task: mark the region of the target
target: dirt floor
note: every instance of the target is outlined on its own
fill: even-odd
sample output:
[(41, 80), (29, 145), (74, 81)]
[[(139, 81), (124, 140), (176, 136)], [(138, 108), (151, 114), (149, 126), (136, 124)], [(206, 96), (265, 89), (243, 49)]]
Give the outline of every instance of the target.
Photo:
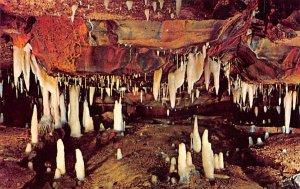
[[(198, 116), (199, 131), (201, 136), (205, 128), (209, 130), (209, 137), (214, 153), (224, 152), (225, 170), (215, 172), (216, 178), (213, 182), (206, 179), (203, 171), (201, 153), (192, 152), (193, 163), (196, 168), (196, 172), (190, 178), (189, 184), (171, 183), (170, 177), (178, 179), (178, 175), (169, 173), (170, 162), (167, 160), (179, 156), (177, 151), (179, 143), (184, 142), (190, 152), (190, 134), (193, 129), (193, 117), (187, 117), (183, 118), (179, 117), (154, 119), (140, 118), (128, 123), (126, 131), (124, 136), (119, 136), (110, 129), (104, 131), (85, 134), (79, 139), (64, 137), (64, 141), (66, 157), (66, 167), (67, 173), (57, 180), (53, 179), (55, 169), (56, 143), (44, 143), (43, 148), (37, 146), (32, 154), (26, 155), (25, 151), (26, 143), (31, 140), (27, 129), (0, 126), (0, 188), (247, 188), (251, 189), (262, 188), (284, 188), (281, 181), (299, 172), (300, 162), (299, 154), (300, 146), (299, 136), (295, 134), (285, 135), (277, 134), (264, 141), (264, 146), (248, 148), (248, 134), (241, 132), (233, 126), (231, 115), (227, 112), (212, 116)], [(77, 182), (74, 166), (75, 162), (75, 148), (81, 149), (85, 161), (86, 175), (84, 182)], [(122, 149), (123, 159), (117, 161), (116, 154), (118, 148)], [(51, 165), (51, 173), (46, 173), (45, 162)], [(31, 170), (27, 166), (28, 161), (32, 161), (35, 172)], [(151, 181), (152, 175), (156, 175), (159, 180), (155, 183)]]

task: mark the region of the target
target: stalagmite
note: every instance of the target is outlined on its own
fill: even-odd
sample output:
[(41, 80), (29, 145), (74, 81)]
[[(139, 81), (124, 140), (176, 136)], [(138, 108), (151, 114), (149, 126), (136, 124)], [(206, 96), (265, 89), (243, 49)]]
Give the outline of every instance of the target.
[(3, 113), (0, 113), (0, 123), (1, 125), (4, 121)]
[(23, 74), (25, 82), (25, 84), (27, 91), (29, 91), (30, 83), (30, 73), (31, 57), (31, 52), (32, 48), (30, 44), (28, 42), (23, 49), (25, 53), (24, 57), (25, 59), (24, 58), (24, 63), (22, 69)]
[(181, 7), (182, 1), (183, 0), (176, 0), (176, 14), (178, 18), (179, 16)]
[(242, 93), (242, 100), (244, 106), (246, 104), (246, 100), (248, 89), (248, 84), (247, 83), (242, 81), (241, 83)]
[(117, 151), (117, 153), (116, 157), (117, 155), (117, 160), (121, 160), (123, 157), (122, 153), (120, 148), (118, 148)]
[(219, 168), (222, 170), (225, 168), (224, 163), (223, 157), (223, 153), (221, 151), (219, 154)]
[(249, 102), (249, 106), (251, 109), (253, 105), (254, 91), (253, 89), (254, 85), (250, 84), (248, 86), (248, 96)]
[(276, 106), (277, 113), (280, 115), (281, 111), (281, 107), (280, 106)]
[(160, 9), (163, 9), (164, 1), (165, 0), (159, 0), (160, 5)]
[(209, 68), (213, 75), (214, 83), (214, 84), (216, 95), (218, 95), (219, 89), (219, 83), (220, 73), (220, 69), (221, 63), (219, 59), (217, 61), (215, 60), (211, 60), (209, 66), (210, 64), (210, 68)]
[(219, 158), (218, 154), (214, 154), (214, 169), (219, 170), (220, 169)]
[(33, 144), (37, 144), (38, 142), (38, 124), (37, 109), (36, 105), (34, 105), (32, 117), (31, 122), (31, 143)]
[(59, 169), (59, 170), (61, 174), (65, 174), (66, 171), (65, 166), (65, 158), (64, 145), (61, 139), (60, 138), (57, 142), (57, 149), (56, 164), (56, 168)]
[(104, 0), (103, 3), (104, 1), (104, 6), (107, 11), (108, 9), (108, 5), (109, 7), (110, 0)]
[(85, 167), (83, 158), (82, 153), (80, 150), (81, 149), (77, 149), (75, 150), (76, 152), (76, 161), (75, 166), (76, 176), (78, 180), (83, 181), (85, 177)]
[(131, 10), (133, 5), (133, 1), (132, 0), (128, 0), (127, 2), (126, 0), (126, 5), (129, 12)]
[(113, 127), (114, 125), (114, 130), (118, 132), (126, 130), (125, 129), (123, 125), (122, 109), (122, 107), (121, 100), (120, 102), (116, 101), (115, 102), (113, 113), (114, 117), (114, 122)]
[(175, 107), (176, 97), (175, 79), (174, 73), (169, 73), (168, 76), (168, 86), (169, 92), (170, 102), (171, 108), (174, 108)]
[(179, 146), (178, 154), (179, 152), (178, 159), (178, 173), (180, 177), (180, 182), (185, 182), (187, 180), (188, 176), (189, 173), (187, 169), (186, 152), (186, 148), (184, 143), (180, 143)]
[(193, 136), (193, 150), (197, 153), (199, 153), (201, 150), (201, 140), (200, 135), (198, 129), (198, 120), (196, 115), (194, 121)]
[(257, 139), (257, 145), (259, 146), (263, 145), (262, 139), (259, 137)]
[(61, 178), (61, 173), (60, 169), (56, 168), (54, 176), (54, 179), (58, 179)]
[(296, 109), (297, 101), (297, 91), (293, 91), (292, 94), (292, 107), (294, 111)]
[(89, 103), (91, 107), (93, 104), (94, 95), (95, 91), (95, 87), (90, 87), (89, 90)]
[(263, 106), (264, 113), (268, 112), (267, 111), (267, 106)]
[(162, 74), (162, 68), (159, 69), (154, 72), (153, 79), (153, 95), (155, 100), (157, 101), (158, 99), (159, 94), (160, 90), (160, 86)]
[(285, 132), (288, 134), (290, 131), (290, 121), (291, 117), (292, 101), (292, 92), (290, 91), (291, 92), (287, 92), (285, 98), (284, 97), (285, 111)]
[(265, 140), (269, 138), (269, 133), (267, 131), (264, 136), (264, 138)]
[(81, 128), (79, 118), (79, 88), (75, 86), (70, 86), (69, 90), (70, 108), (70, 112), (69, 123), (71, 131), (71, 136), (74, 137), (80, 137), (81, 135)]
[(192, 157), (191, 152), (187, 152), (186, 156), (186, 160), (187, 170), (188, 173), (195, 169), (195, 167), (192, 161)]
[(66, 110), (65, 102), (64, 98), (64, 94), (61, 94), (60, 97), (60, 104), (59, 102), (60, 106), (60, 110), (61, 116), (60, 115), (61, 121), (62, 124), (67, 123), (67, 119), (66, 114), (67, 113)]
[(1, 81), (0, 84), (0, 98), (4, 97), (3, 96), (3, 81)]
[(75, 14), (78, 7), (78, 6), (79, 5), (76, 4), (72, 5), (71, 9), (72, 13), (71, 18), (71, 22), (73, 23), (75, 18)]
[(27, 143), (25, 151), (25, 153), (29, 154), (32, 150), (32, 146), (31, 143)]
[(255, 106), (254, 109), (255, 116), (258, 117), (258, 114), (259, 110), (257, 106)]
[(204, 170), (205, 176), (206, 178), (210, 179), (214, 179), (214, 163), (213, 156), (212, 152), (211, 145), (208, 140), (208, 131), (209, 130), (205, 129), (202, 138), (202, 162)]
[(248, 145), (249, 147), (253, 146), (253, 140), (251, 136), (249, 137), (248, 138)]
[(18, 84), (18, 79), (22, 72), (22, 70), (24, 63), (24, 58), (25, 52), (20, 48), (16, 46), (13, 46), (13, 68), (14, 80), (14, 84), (17, 88)]
[(83, 122), (83, 127), (85, 128), (84, 132), (89, 132), (94, 131), (94, 123), (92, 117), (91, 118), (90, 113), (87, 100), (85, 100), (83, 106), (83, 119), (82, 124)]
[[(205, 84), (206, 90), (208, 91), (209, 86), (210, 82), (210, 78), (211, 72), (209, 62), (211, 61), (206, 61), (204, 67)], [(208, 59), (210, 59), (209, 57)]]
[(150, 14), (150, 10), (149, 9), (145, 9), (144, 14), (145, 12), (146, 20), (149, 21)]

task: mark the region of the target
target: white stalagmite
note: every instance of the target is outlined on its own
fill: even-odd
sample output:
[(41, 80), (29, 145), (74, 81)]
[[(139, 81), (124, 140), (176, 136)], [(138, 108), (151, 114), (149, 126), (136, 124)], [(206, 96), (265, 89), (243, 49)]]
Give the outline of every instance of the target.
[(85, 167), (83, 158), (82, 153), (80, 150), (81, 149), (76, 149), (76, 161), (75, 166), (76, 176), (78, 180), (83, 181), (85, 177)]
[(0, 113), (0, 123), (1, 125), (4, 121), (3, 113)]
[(154, 72), (153, 79), (153, 95), (155, 100), (157, 101), (159, 94), (160, 90), (160, 86), (162, 74), (162, 68), (159, 69)]
[(54, 176), (54, 179), (58, 179), (61, 178), (61, 171), (57, 168), (56, 168)]
[(59, 169), (59, 170), (61, 174), (65, 174), (66, 171), (65, 166), (65, 158), (64, 145), (61, 139), (60, 138), (57, 142), (57, 149), (56, 164), (56, 168)]
[(116, 101), (115, 102), (113, 113), (114, 117), (114, 130), (118, 132), (126, 130), (125, 129), (123, 125), (122, 109), (121, 99), (120, 102)]
[(13, 68), (14, 80), (14, 84), (16, 88), (18, 85), (18, 79), (22, 72), (22, 70), (24, 63), (24, 57), (25, 53), (23, 49), (16, 46), (13, 46)]
[(25, 82), (25, 84), (27, 91), (29, 91), (30, 83), (30, 73), (31, 57), (31, 52), (32, 48), (30, 44), (28, 42), (23, 49), (25, 53), (24, 57), (25, 59), (24, 58), (24, 63), (22, 69)]
[(91, 107), (93, 104), (94, 95), (95, 91), (95, 87), (90, 87), (89, 90), (89, 103)]
[(183, 0), (176, 0), (176, 14), (178, 18), (179, 16), (181, 7), (182, 1)]
[(149, 9), (145, 9), (144, 14), (145, 12), (146, 20), (149, 21), (150, 14), (150, 10)]
[(60, 101), (59, 105), (60, 104), (61, 122), (62, 124), (67, 123), (66, 110), (65, 102), (64, 98), (64, 94), (61, 94), (60, 97)]
[(247, 83), (242, 81), (241, 83), (242, 93), (242, 100), (244, 106), (246, 102), (246, 100), (248, 89), (248, 84)]
[(186, 161), (187, 169), (188, 173), (189, 173), (196, 168), (195, 167), (194, 165), (193, 165), (191, 152), (187, 152), (186, 157)]
[(211, 147), (211, 145), (208, 140), (208, 131), (209, 130), (205, 129), (202, 138), (202, 162), (204, 170), (205, 176), (206, 178), (210, 179), (214, 179), (214, 166), (213, 153)]
[(71, 131), (71, 137), (80, 137), (81, 135), (81, 127), (79, 119), (79, 88), (75, 86), (70, 86), (69, 90), (70, 108), (70, 112), (69, 123)]
[(37, 144), (38, 142), (38, 124), (37, 109), (36, 105), (34, 105), (32, 117), (31, 122), (31, 143), (33, 144)]
[(126, 5), (129, 12), (131, 10), (133, 5), (133, 1), (131, 0), (127, 0), (126, 3)]
[(163, 9), (164, 1), (165, 0), (158, 0), (160, 4), (160, 9)]
[(219, 154), (219, 167), (221, 170), (225, 168), (224, 163), (223, 154), (221, 151)]
[[(205, 84), (206, 90), (208, 90), (210, 82), (210, 78), (211, 72), (210, 67), (209, 63), (210, 65), (210, 61), (206, 61), (204, 66), (204, 70)], [(209, 56), (208, 59), (210, 59)]]
[(3, 81), (1, 81), (0, 84), (0, 98), (4, 97), (3, 96)]
[(281, 111), (281, 107), (280, 106), (276, 106), (277, 113), (280, 115)]
[(217, 170), (221, 169), (220, 168), (219, 158), (218, 154), (214, 154), (214, 168)]
[(292, 107), (294, 111), (296, 109), (297, 101), (297, 91), (293, 91), (292, 94)]
[(197, 153), (199, 153), (201, 150), (201, 140), (200, 135), (198, 129), (198, 120), (196, 115), (194, 121), (193, 136), (193, 150)]
[(251, 109), (253, 105), (254, 93), (254, 89), (253, 91), (254, 85), (253, 84), (249, 84), (248, 87), (248, 96), (249, 102), (249, 106)]
[(259, 110), (257, 106), (255, 106), (254, 109), (255, 116), (258, 117)]
[(175, 107), (176, 97), (175, 79), (175, 77), (174, 73), (169, 73), (168, 76), (168, 86), (169, 92), (170, 102), (171, 108), (174, 108)]
[(71, 10), (72, 11), (71, 20), (72, 24), (74, 22), (76, 10), (78, 9), (78, 5), (77, 4), (73, 4), (75, 5), (72, 5)]
[(32, 150), (32, 146), (31, 143), (27, 143), (25, 151), (25, 153), (29, 154)]
[(174, 73), (175, 87), (176, 90), (184, 84), (185, 76), (186, 68), (186, 64), (182, 64)]
[(209, 59), (211, 60), (210, 63), (210, 71), (212, 72), (214, 81), (214, 85), (216, 94), (217, 96), (219, 91), (219, 86), (220, 70), (221, 62), (219, 58), (218, 58), (217, 62), (216, 60), (213, 60)]
[(117, 160), (121, 160), (123, 157), (122, 153), (120, 148), (117, 149), (117, 155), (116, 153), (117, 159)]
[(187, 169), (187, 165), (186, 152), (186, 148), (184, 143), (180, 143), (179, 146), (179, 148), (178, 153), (179, 151), (178, 160), (178, 173), (180, 177), (180, 181), (182, 182), (186, 180), (188, 176), (189, 173)]
[(87, 100), (85, 100), (83, 106), (83, 122), (82, 120), (83, 126), (86, 129), (83, 131), (88, 132), (94, 131), (94, 123), (92, 117), (91, 118), (90, 113)]
[(285, 98), (284, 97), (285, 111), (285, 132), (288, 134), (290, 131), (290, 121), (291, 117), (292, 101), (292, 92), (290, 91), (291, 92), (287, 92)]

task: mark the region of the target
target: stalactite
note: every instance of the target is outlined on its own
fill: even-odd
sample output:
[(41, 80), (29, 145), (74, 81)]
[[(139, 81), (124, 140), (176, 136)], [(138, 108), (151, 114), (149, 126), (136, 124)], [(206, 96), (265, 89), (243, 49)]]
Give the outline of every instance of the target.
[[(209, 86), (210, 82), (210, 78), (211, 72), (210, 67), (209, 63), (210, 65), (210, 61), (206, 61), (204, 65), (204, 69), (205, 83), (206, 90), (208, 91)], [(208, 60), (210, 59), (208, 56)]]
[(43, 107), (43, 117), (47, 118), (51, 117), (50, 109), (49, 100), (49, 93), (46, 87), (43, 87), (42, 90)]
[(78, 180), (83, 181), (85, 177), (85, 167), (83, 158), (82, 153), (80, 150), (81, 149), (77, 149), (75, 150), (76, 152), (76, 161), (75, 166), (76, 176)]
[(105, 9), (108, 10), (109, 10), (108, 5), (109, 7), (110, 0), (105, 0), (103, 1)]
[(92, 117), (91, 118), (90, 113), (87, 100), (85, 99), (83, 106), (83, 116), (82, 120), (83, 118), (82, 124), (83, 122), (83, 127), (85, 128), (84, 132), (89, 132), (94, 131), (94, 123)]
[(91, 107), (93, 104), (94, 95), (95, 91), (95, 87), (90, 87), (89, 90), (89, 103)]
[(160, 5), (160, 9), (163, 9), (164, 1), (165, 0), (159, 0)]
[(254, 86), (253, 84), (249, 84), (248, 87), (248, 96), (249, 102), (249, 106), (251, 109), (253, 105), (254, 93), (254, 88), (253, 90)]
[(214, 154), (214, 168), (215, 170), (219, 170), (220, 169), (219, 158), (218, 154)]
[(209, 68), (213, 75), (214, 83), (214, 84), (216, 95), (218, 95), (219, 89), (219, 85), (220, 73), (220, 69), (221, 63), (219, 57), (217, 61), (215, 60), (211, 60), (209, 66), (210, 64), (210, 68)]
[(122, 108), (121, 99), (118, 103), (118, 101), (115, 101), (114, 109), (113, 112), (114, 118), (114, 122), (113, 127), (114, 125), (114, 130), (118, 132), (124, 131), (126, 129), (123, 126)]
[(242, 95), (242, 102), (244, 106), (246, 104), (246, 100), (248, 89), (248, 84), (247, 83), (242, 81), (241, 83)]
[(38, 124), (37, 109), (36, 105), (34, 105), (32, 117), (31, 122), (31, 143), (33, 144), (37, 144), (38, 142)]
[(211, 143), (209, 143), (208, 138), (208, 131), (209, 130), (205, 129), (202, 138), (202, 162), (204, 170), (205, 176), (206, 178), (210, 179), (214, 179), (214, 168), (213, 153), (211, 147)]
[(176, 97), (175, 79), (174, 73), (169, 73), (168, 76), (168, 86), (169, 92), (170, 102), (171, 108), (174, 108), (175, 107)]
[(284, 97), (285, 111), (285, 132), (288, 134), (290, 131), (290, 121), (291, 117), (292, 101), (292, 91), (288, 92), (287, 91), (285, 98)]
[(29, 91), (30, 83), (30, 73), (31, 57), (31, 52), (32, 48), (30, 44), (28, 42), (23, 49), (25, 53), (24, 56), (25, 60), (24, 58), (24, 63), (22, 69), (23, 74), (25, 82), (25, 84), (27, 91)]
[(257, 106), (255, 106), (254, 109), (254, 113), (257, 118), (258, 116), (259, 110)]
[(162, 68), (159, 69), (154, 72), (153, 79), (153, 95), (155, 100), (157, 101), (158, 99), (159, 94), (160, 90), (160, 86), (162, 75)]
[(225, 167), (224, 164), (223, 154), (221, 151), (219, 154), (219, 166), (222, 171)]
[(157, 2), (155, 1), (152, 2), (153, 11), (156, 12), (157, 6)]
[(65, 94), (61, 94), (60, 97), (60, 101), (59, 105), (60, 104), (61, 122), (63, 124), (67, 123), (66, 110), (64, 95)]
[(14, 84), (16, 88), (18, 85), (18, 79), (22, 72), (22, 70), (24, 63), (24, 58), (25, 52), (20, 48), (16, 46), (13, 46), (13, 68), (14, 80)]
[(194, 121), (193, 136), (193, 150), (197, 153), (199, 153), (201, 150), (201, 140), (198, 128), (198, 120), (196, 115)]
[(70, 86), (69, 90), (70, 108), (70, 112), (69, 123), (71, 130), (71, 137), (80, 137), (81, 135), (81, 128), (79, 118), (79, 88), (76, 86)]
[(185, 79), (186, 66), (185, 62), (184, 64), (182, 64), (180, 68), (179, 68), (174, 72), (175, 88), (176, 90), (181, 87), (184, 83)]
[(4, 97), (3, 96), (3, 81), (1, 81), (0, 84), (0, 98)]
[(60, 103), (59, 95), (55, 94), (51, 94), (51, 107), (53, 111), (52, 112), (52, 117), (54, 117), (54, 120), (55, 128), (61, 128), (61, 120), (59, 108), (59, 101)]
[(297, 101), (297, 91), (293, 91), (292, 94), (292, 107), (294, 111), (296, 109)]
[(66, 173), (65, 162), (65, 158), (64, 145), (61, 139), (60, 138), (57, 142), (57, 150), (56, 163), (56, 167), (60, 172), (62, 175)]

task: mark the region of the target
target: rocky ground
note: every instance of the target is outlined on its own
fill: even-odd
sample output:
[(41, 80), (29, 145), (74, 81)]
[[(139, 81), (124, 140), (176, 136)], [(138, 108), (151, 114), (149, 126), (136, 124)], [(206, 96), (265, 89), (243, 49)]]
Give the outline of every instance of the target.
[[(44, 148), (36, 147), (35, 153), (25, 154), (25, 146), (30, 139), (28, 129), (16, 128), (1, 126), (0, 139), (0, 188), (252, 188), (283, 188), (290, 185), (282, 181), (298, 173), (300, 165), (299, 153), (300, 147), (299, 136), (295, 134), (286, 135), (274, 134), (264, 142), (264, 146), (259, 147), (255, 146), (248, 148), (248, 134), (234, 127), (230, 120), (233, 118), (230, 112), (219, 111), (210, 116), (198, 116), (199, 131), (201, 136), (204, 129), (208, 129), (210, 142), (215, 153), (224, 152), (225, 170), (216, 171), (216, 179), (212, 182), (205, 179), (203, 171), (201, 153), (192, 153), (193, 162), (196, 168), (196, 173), (191, 178), (189, 184), (184, 185), (170, 182), (170, 177), (179, 178), (176, 174), (169, 174), (170, 163), (167, 157), (177, 157), (178, 144), (184, 142), (187, 147), (187, 151), (191, 151), (190, 146), (190, 134), (193, 128), (193, 117), (185, 117), (159, 118), (153, 119), (142, 117), (128, 122), (126, 131), (124, 136), (119, 136), (110, 129), (103, 132), (96, 132), (85, 134), (79, 139), (64, 137), (66, 160), (66, 166), (67, 172), (61, 179), (53, 180), (55, 166), (56, 146), (50, 143), (44, 143)], [(83, 183), (77, 182), (74, 168), (75, 162), (75, 148), (81, 149), (84, 157), (86, 172), (86, 177)], [(116, 160), (116, 152), (119, 147), (124, 155), (122, 160)], [(45, 162), (51, 165), (51, 173), (46, 173)], [(34, 170), (27, 168), (28, 161), (32, 161)], [(151, 179), (152, 175), (157, 176), (158, 181), (154, 183)], [(223, 107), (213, 107), (220, 110), (224, 109), (224, 104), (219, 105)], [(253, 136), (255, 142), (258, 135)]]

